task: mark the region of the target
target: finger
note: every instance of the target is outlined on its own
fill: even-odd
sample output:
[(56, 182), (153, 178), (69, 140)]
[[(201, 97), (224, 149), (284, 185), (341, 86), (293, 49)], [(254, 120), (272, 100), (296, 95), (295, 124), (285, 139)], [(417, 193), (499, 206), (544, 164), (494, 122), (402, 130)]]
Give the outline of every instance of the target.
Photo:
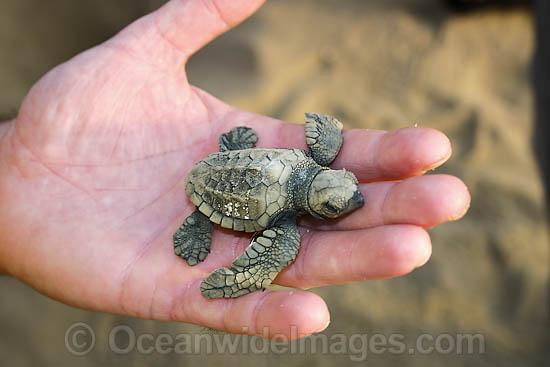
[[(406, 127), (389, 132), (377, 130), (364, 130), (356, 129), (344, 131), (344, 141), (340, 152), (331, 167), (335, 169), (345, 168), (353, 172), (361, 182), (401, 179), (420, 175), (443, 164), (451, 155), (452, 151), (449, 139), (440, 131), (428, 128), (414, 127)], [(250, 126), (258, 132), (258, 147), (307, 149), (305, 135), (305, 130), (303, 125), (285, 123), (281, 121), (243, 112), (236, 114), (229, 114), (224, 118), (220, 120), (219, 131), (224, 132), (238, 125)]]
[[(277, 338), (282, 336), (287, 339), (302, 337), (325, 329), (329, 322), (329, 313), (325, 302), (318, 296), (309, 292), (293, 290), (287, 291), (257, 291), (242, 297), (231, 299), (207, 299), (201, 294), (200, 283), (214, 268), (230, 264), (232, 260), (230, 256), (235, 250), (234, 241), (231, 235), (222, 231), (214, 231), (212, 253), (200, 264), (190, 267), (179, 257), (174, 255), (170, 245), (170, 235), (163, 236), (134, 262), (130, 268), (123, 274), (120, 293), (115, 298), (120, 304), (107, 311), (152, 319), (187, 322), (233, 333), (252, 335), (260, 335), (267, 338)], [(250, 239), (243, 239), (239, 245), (243, 245)]]
[(280, 274), (275, 280), (276, 284), (301, 288), (307, 288), (325, 285), (355, 282), (394, 277), (405, 274), (426, 263), (431, 254), (431, 243), (428, 233), (422, 228), (412, 225), (390, 225), (363, 230), (338, 232), (334, 231), (312, 231), (303, 233), (300, 251), (294, 263)]
[(428, 128), (406, 127), (392, 131), (350, 130), (344, 133), (344, 143), (341, 151), (332, 165), (336, 169), (346, 168), (355, 173), (359, 180), (363, 182), (378, 180), (390, 180), (420, 175), (443, 164), (451, 155), (451, 147), (449, 139), (440, 131)]
[(122, 39), (131, 38), (132, 48), (135, 52), (157, 59), (173, 56), (181, 56), (183, 62), (195, 52), (219, 35), (227, 31), (242, 21), (253, 13), (262, 5), (265, 0), (234, 0), (230, 1), (218, 0), (171, 0), (156, 11), (142, 18), (124, 30), (117, 38)]
[(365, 205), (347, 216), (334, 220), (323, 221), (308, 216), (300, 221), (300, 225), (319, 230), (351, 230), (374, 227), (386, 224), (411, 224), (420, 226), (424, 228), (429, 228), (442, 223), (459, 219), (465, 214), (469, 206), (470, 200), (469, 192), (463, 182), (452, 175), (433, 175), (415, 177), (399, 182), (375, 182), (359, 186), (365, 200)]
[[(367, 230), (348, 232), (305, 232), (302, 241), (302, 248), (295, 262), (278, 276), (275, 283), (282, 285), (303, 288), (326, 285), (392, 277), (404, 274), (425, 263), (431, 254), (431, 246), (429, 237), (426, 232), (417, 226), (403, 225), (379, 227)], [(323, 300), (314, 294), (300, 291), (254, 292), (244, 297), (232, 299), (207, 300), (200, 293), (199, 284), (203, 277), (199, 277), (173, 296), (178, 299), (171, 309), (170, 319), (189, 322), (228, 332), (252, 335), (260, 335), (270, 338), (283, 336), (289, 340), (324, 330), (329, 322), (329, 313)], [(234, 252), (225, 245), (207, 258), (208, 266), (212, 267), (211, 259), (229, 258), (227, 252)], [(170, 276), (170, 281), (178, 284), (177, 276), (178, 272)]]
[[(318, 231), (307, 229), (302, 229), (301, 245), (296, 260), (276, 277), (275, 284), (300, 288), (307, 288), (324, 285), (346, 283), (394, 277), (405, 274), (424, 264), (431, 256), (431, 243), (428, 233), (419, 226), (404, 224), (389, 225), (353, 231)], [(215, 268), (226, 266), (246, 249), (250, 241), (250, 236), (246, 234), (235, 237), (235, 232), (222, 230), (213, 232), (211, 252), (204, 261), (188, 270), (195, 276), (202, 279)]]
[(326, 304), (320, 297), (312, 293), (303, 291), (276, 291), (254, 292), (248, 295), (234, 299), (222, 299), (208, 300), (201, 295), (199, 284), (202, 279), (190, 283), (178, 296), (178, 300), (173, 309), (172, 320), (188, 322), (231, 333), (253, 335), (259, 335), (263, 337), (289, 340), (310, 335), (323, 330), (327, 327), (330, 319)]

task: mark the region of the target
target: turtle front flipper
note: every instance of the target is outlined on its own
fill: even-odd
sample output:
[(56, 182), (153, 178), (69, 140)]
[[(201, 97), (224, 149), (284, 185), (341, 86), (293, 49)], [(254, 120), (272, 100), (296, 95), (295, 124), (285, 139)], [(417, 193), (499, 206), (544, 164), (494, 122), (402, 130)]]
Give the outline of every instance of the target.
[(343, 126), (341, 122), (334, 118), (326, 115), (314, 113), (306, 113), (306, 120), (305, 124), (306, 134), (306, 142), (311, 151), (313, 159), (319, 164), (323, 166), (328, 166), (336, 157), (343, 143), (343, 138), (341, 132)]
[(189, 265), (192, 266), (204, 260), (210, 251), (211, 237), (213, 226), (209, 219), (197, 209), (192, 214), (188, 216), (178, 230), (173, 235), (174, 250), (176, 254), (186, 260)]
[(287, 219), (270, 228), (263, 231), (261, 235), (254, 237), (245, 252), (236, 258), (230, 268), (219, 268), (213, 271), (201, 284), (200, 288), (203, 296), (210, 299), (221, 298), (235, 298), (266, 287), (274, 280), (278, 273), (294, 260), (300, 247), (300, 234), (295, 219)]
[(227, 133), (220, 135), (219, 140), (220, 152), (253, 148), (254, 148), (258, 138), (254, 130), (251, 128), (240, 126), (234, 128)]

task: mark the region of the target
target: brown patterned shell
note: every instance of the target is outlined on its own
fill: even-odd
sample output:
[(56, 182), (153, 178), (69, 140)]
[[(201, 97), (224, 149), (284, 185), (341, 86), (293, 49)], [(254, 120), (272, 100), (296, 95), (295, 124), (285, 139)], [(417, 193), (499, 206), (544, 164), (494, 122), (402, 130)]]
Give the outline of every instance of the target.
[(205, 214), (211, 221), (224, 227), (239, 231), (253, 232), (267, 228), (270, 222), (281, 210), (293, 208), (288, 199), (288, 180), (293, 170), (297, 164), (306, 160), (312, 161), (303, 150), (295, 149), (245, 149), (239, 150), (213, 153), (199, 163), (192, 169), (187, 178), (186, 193), (201, 213)]

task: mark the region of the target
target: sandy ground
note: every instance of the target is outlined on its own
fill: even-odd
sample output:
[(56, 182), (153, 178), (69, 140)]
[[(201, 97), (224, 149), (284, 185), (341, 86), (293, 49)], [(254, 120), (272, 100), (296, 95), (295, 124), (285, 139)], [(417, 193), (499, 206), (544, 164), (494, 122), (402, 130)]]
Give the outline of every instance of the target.
[[(543, 210), (543, 189), (530, 143), (533, 121), (533, 97), (530, 82), (530, 65), (534, 44), (532, 17), (527, 10), (493, 10), (461, 15), (452, 14), (436, 1), (426, 0), (388, 1), (271, 0), (258, 14), (193, 57), (188, 68), (192, 82), (236, 106), (290, 121), (302, 122), (304, 111), (322, 111), (339, 117), (347, 127), (390, 129), (416, 124), (440, 129), (450, 136), (454, 150), (453, 158), (438, 171), (460, 176), (471, 189), (472, 205), (465, 219), (431, 230), (434, 250), (430, 263), (408, 275), (397, 279), (314, 289), (326, 299), (332, 314), (332, 323), (323, 334), (333, 353), (242, 353), (209, 353), (204, 347), (201, 354), (144, 354), (134, 351), (122, 356), (109, 351), (109, 333), (116, 324), (132, 326), (137, 333), (199, 334), (206, 331), (193, 325), (138, 320), (74, 309), (51, 300), (8, 277), (0, 278), (2, 297), (0, 304), (0, 355), (5, 366), (52, 365), (95, 365), (100, 364), (141, 365), (190, 364), (235, 366), (254, 365), (328, 366), (357, 363), (374, 363), (385, 366), (467, 365), (486, 366), (539, 366), (548, 357), (548, 223)], [(56, 1), (2, 0), (0, 12), (0, 115), (13, 115), (26, 91), (44, 72), (82, 50), (105, 39), (136, 17), (159, 5), (160, 1)], [(81, 320), (94, 328), (97, 337), (95, 349), (84, 357), (73, 356), (65, 348), (64, 337), (67, 327)], [(458, 353), (445, 335), (482, 334), (485, 350)], [(402, 349), (378, 353), (373, 335), (383, 338), (401, 334), (408, 347)], [(408, 353), (421, 334), (430, 334), (441, 342), (442, 351)], [(350, 339), (351, 334), (368, 334), (370, 345), (361, 345), (363, 338)], [(345, 346), (335, 344), (343, 333), (347, 337)]]

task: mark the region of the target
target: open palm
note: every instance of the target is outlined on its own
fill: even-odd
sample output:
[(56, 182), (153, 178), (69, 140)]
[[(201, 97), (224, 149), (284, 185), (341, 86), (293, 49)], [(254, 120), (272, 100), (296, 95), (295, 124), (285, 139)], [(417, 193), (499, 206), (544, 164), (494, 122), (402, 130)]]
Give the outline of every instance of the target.
[[(240, 124), (254, 128), (259, 136), (258, 147), (306, 147), (303, 126), (290, 124), (233, 108), (187, 83), (185, 62), (193, 52), (252, 13), (263, 1), (172, 0), (159, 10), (135, 22), (111, 40), (80, 55), (51, 71), (34, 86), (22, 105), (17, 119), (0, 127), (0, 267), (48, 296), (78, 307), (155, 319), (184, 321), (237, 333), (259, 333), (267, 325), (270, 337), (278, 333), (288, 335), (293, 324), (302, 336), (324, 329), (330, 320), (324, 300), (307, 291), (261, 291), (236, 299), (207, 300), (200, 294), (199, 283), (216, 267), (227, 266), (247, 246), (250, 236), (216, 228), (212, 238), (212, 252), (205, 261), (191, 268), (172, 252), (172, 234), (194, 209), (184, 192), (184, 176), (198, 160), (217, 150), (217, 136)], [(407, 128), (392, 132), (361, 130), (344, 131), (344, 146), (333, 167), (346, 167), (358, 176), (366, 205), (342, 220), (322, 222), (308, 218), (299, 222), (302, 232), (302, 248), (294, 264), (281, 273), (274, 283), (299, 288), (391, 277), (404, 274), (425, 263), (432, 251), (426, 228), (463, 216), (470, 198), (461, 181), (449, 175), (420, 175), (444, 162), (451, 154), (448, 138), (433, 129)]]

